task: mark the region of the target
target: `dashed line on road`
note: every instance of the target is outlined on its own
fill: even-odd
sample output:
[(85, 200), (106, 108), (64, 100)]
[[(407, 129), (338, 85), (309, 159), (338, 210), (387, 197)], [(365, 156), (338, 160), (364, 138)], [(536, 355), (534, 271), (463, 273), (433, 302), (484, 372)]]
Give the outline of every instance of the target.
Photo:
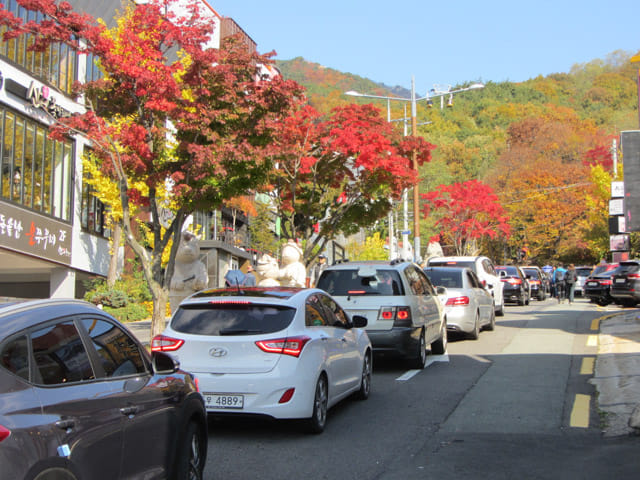
[(589, 428), (589, 422), (590, 402), (591, 398), (589, 395), (581, 394), (576, 394), (573, 405), (570, 417), (570, 426), (576, 428)]
[(595, 361), (595, 357), (586, 357), (582, 359), (582, 360), (580, 372), (581, 375), (593, 375), (594, 371)]
[(586, 346), (593, 347), (597, 347), (598, 345), (598, 336), (596, 335), (589, 335), (587, 339)]
[(600, 320), (599, 318), (592, 320), (590, 328), (591, 331), (597, 331), (599, 330), (599, 326)]
[[(425, 363), (425, 368), (434, 363), (438, 362), (442, 362), (449, 363), (449, 357), (446, 353), (442, 355), (431, 355), (428, 359), (426, 365)], [(407, 371), (401, 376), (396, 378), (396, 381), (407, 381), (409, 380), (422, 371), (422, 369), (412, 369)]]

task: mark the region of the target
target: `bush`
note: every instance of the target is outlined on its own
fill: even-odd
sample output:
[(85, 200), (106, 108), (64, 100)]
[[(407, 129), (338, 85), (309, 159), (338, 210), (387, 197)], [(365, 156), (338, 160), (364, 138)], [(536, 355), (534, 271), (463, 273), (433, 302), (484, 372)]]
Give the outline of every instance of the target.
[(135, 321), (151, 317), (151, 313), (148, 307), (151, 299), (151, 295), (146, 282), (141, 276), (141, 272), (137, 272), (132, 275), (127, 275), (116, 281), (114, 288), (109, 288), (104, 278), (95, 278), (86, 283), (87, 292), (84, 299), (96, 305), (101, 305), (104, 310), (122, 322)]
[(104, 311), (112, 315), (116, 318), (121, 322), (129, 322), (141, 320), (148, 318), (149, 315), (147, 310), (143, 304), (133, 303), (129, 303), (125, 306), (120, 308), (115, 308), (104, 306)]

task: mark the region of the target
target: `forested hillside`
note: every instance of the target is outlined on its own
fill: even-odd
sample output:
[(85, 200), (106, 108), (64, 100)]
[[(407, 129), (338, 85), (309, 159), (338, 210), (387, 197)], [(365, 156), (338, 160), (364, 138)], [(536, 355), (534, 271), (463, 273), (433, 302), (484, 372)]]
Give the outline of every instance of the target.
[[(511, 236), (483, 244), (482, 249), (499, 258), (509, 259), (514, 250), (528, 243), (532, 258), (541, 261), (556, 259), (563, 261), (593, 262), (608, 254), (607, 208), (612, 170), (612, 144), (620, 131), (638, 128), (637, 66), (628, 61), (636, 52), (615, 51), (605, 58), (574, 66), (570, 72), (558, 73), (521, 82), (486, 83), (485, 88), (454, 95), (452, 106), (442, 108), (438, 98), (430, 109), (424, 100), (418, 105), (418, 122), (433, 122), (418, 128), (418, 134), (437, 146), (433, 153), (433, 160), (421, 169), (421, 193), (433, 190), (439, 185), (478, 179), (491, 185), (510, 215)], [(348, 89), (375, 95), (408, 97), (408, 91), (388, 87), (348, 73), (344, 73), (297, 58), (277, 63), (284, 77), (292, 79), (306, 87), (310, 105), (325, 113), (340, 104), (371, 101), (343, 95)], [(438, 233), (433, 227), (437, 214), (423, 220), (422, 237), (427, 238)], [(402, 102), (392, 102), (392, 119), (403, 117)], [(376, 101), (386, 116), (386, 100)], [(473, 81), (452, 87), (465, 87)]]

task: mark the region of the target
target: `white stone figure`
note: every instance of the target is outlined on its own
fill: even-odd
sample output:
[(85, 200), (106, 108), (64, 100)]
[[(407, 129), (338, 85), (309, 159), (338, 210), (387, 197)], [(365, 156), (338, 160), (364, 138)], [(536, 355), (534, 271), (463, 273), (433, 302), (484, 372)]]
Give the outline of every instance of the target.
[(276, 259), (268, 254), (263, 254), (257, 261), (255, 272), (256, 276), (257, 286), (280, 286), (280, 283), (277, 279), (279, 275), (279, 267)]
[(303, 257), (303, 253), (300, 247), (291, 239), (282, 247), (282, 268), (281, 266), (279, 277), (281, 285), (295, 287), (306, 287), (306, 269), (304, 265), (301, 261)]
[(183, 299), (192, 294), (207, 287), (208, 283), (208, 276), (206, 268), (203, 262), (199, 259), (200, 255), (200, 251), (199, 242), (196, 236), (190, 232), (184, 231), (182, 235), (175, 261), (174, 272), (170, 282), (170, 290), (169, 295), (171, 312), (175, 312), (179, 304)]

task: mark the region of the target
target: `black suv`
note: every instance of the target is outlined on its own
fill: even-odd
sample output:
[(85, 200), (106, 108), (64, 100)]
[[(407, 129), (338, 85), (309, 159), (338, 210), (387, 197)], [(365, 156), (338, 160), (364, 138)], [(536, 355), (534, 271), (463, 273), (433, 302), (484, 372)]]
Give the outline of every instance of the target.
[(612, 277), (612, 283), (610, 293), (613, 298), (619, 303), (625, 306), (636, 306), (640, 301), (640, 260), (622, 261)]
[(0, 305), (0, 479), (38, 478), (69, 480), (77, 479), (160, 478), (179, 480), (202, 477), (206, 457), (208, 435), (204, 403), (191, 375), (180, 370), (173, 358), (164, 353), (149, 355), (146, 349), (115, 319), (89, 303), (76, 300), (51, 299)]

